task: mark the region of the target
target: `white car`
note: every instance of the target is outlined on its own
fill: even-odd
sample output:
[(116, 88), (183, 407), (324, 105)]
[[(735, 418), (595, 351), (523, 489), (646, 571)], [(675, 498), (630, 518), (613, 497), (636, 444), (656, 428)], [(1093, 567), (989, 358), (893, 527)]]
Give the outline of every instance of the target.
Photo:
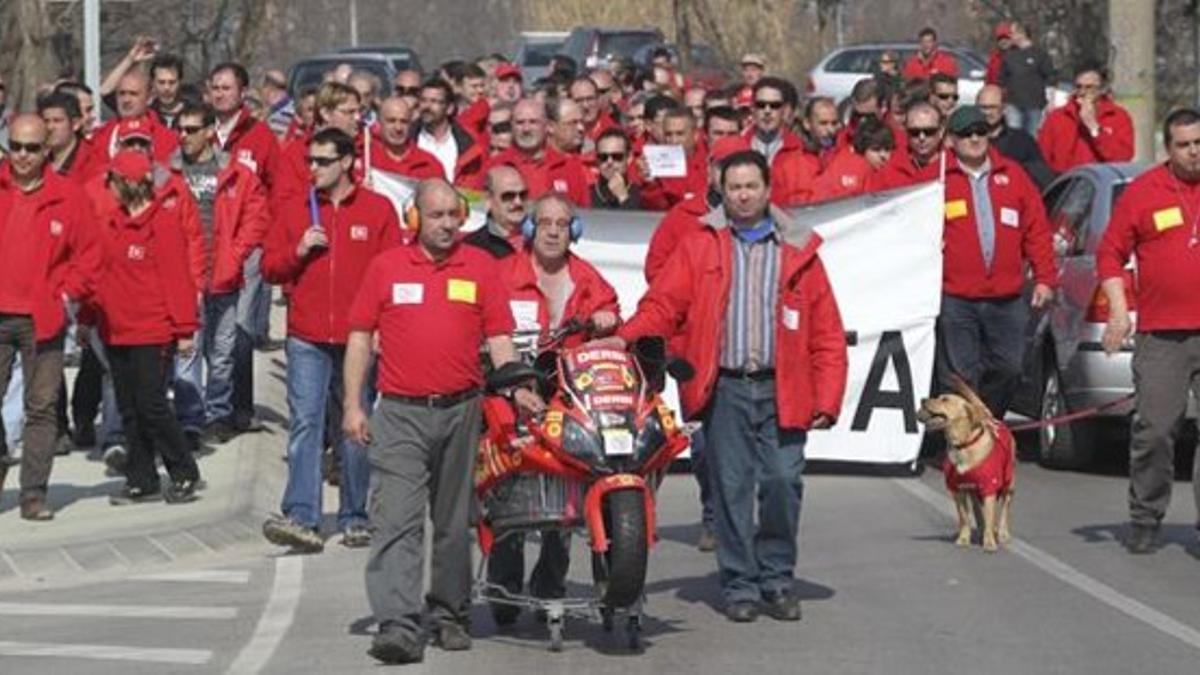
[[(897, 54), (900, 67), (918, 48), (916, 43), (873, 43), (841, 47), (831, 52), (810, 71), (807, 87), (808, 96), (828, 96), (839, 102), (850, 95), (854, 86), (858, 81), (872, 76), (883, 53), (890, 50)], [(959, 88), (960, 104), (973, 104), (979, 91), (983, 87), (986, 70), (986, 59), (968, 49), (941, 44), (940, 49), (950, 54), (957, 60), (959, 68)]]

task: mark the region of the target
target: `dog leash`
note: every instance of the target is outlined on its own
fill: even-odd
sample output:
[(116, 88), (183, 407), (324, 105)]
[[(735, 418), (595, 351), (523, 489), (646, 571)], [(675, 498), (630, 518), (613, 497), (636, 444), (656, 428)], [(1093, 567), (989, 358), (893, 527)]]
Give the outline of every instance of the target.
[(1015, 432), (1034, 430), (1087, 418), (1095, 416), (1103, 412), (1134, 400), (1135, 394), (1130, 394), (1120, 398), (1101, 405), (1095, 406), (1078, 411), (1042, 420), (1015, 425), (1007, 425), (1010, 431)]

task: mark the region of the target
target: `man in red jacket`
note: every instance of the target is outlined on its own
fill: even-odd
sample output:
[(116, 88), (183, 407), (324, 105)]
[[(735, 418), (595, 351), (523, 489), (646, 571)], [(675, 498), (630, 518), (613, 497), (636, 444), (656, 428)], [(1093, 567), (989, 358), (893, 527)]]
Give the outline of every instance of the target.
[(584, 139), (583, 153), (589, 153), (593, 152), (601, 134), (608, 130), (618, 126), (609, 113), (609, 98), (600, 94), (597, 84), (589, 76), (580, 76), (571, 82), (568, 92), (572, 100), (582, 108), (584, 127)]
[[(1187, 408), (1190, 390), (1194, 392), (1200, 343), (1200, 298), (1196, 292), (1200, 271), (1200, 110), (1182, 109), (1169, 114), (1164, 124), (1164, 139), (1169, 159), (1136, 178), (1120, 197), (1096, 255), (1097, 272), (1109, 307), (1109, 318), (1101, 342), (1109, 354), (1121, 349), (1133, 330), (1128, 300), (1136, 294), (1138, 316), (1133, 361), (1136, 412), (1131, 434), (1129, 505), (1132, 529), (1126, 544), (1131, 553), (1142, 554), (1155, 551), (1159, 527), (1169, 505), (1174, 474), (1174, 451), (1177, 431)], [(1200, 508), (1200, 462), (1196, 462), (1192, 480), (1198, 512)], [(1136, 285), (1130, 288), (1134, 276), (1124, 268), (1133, 254), (1138, 259)]]
[(820, 170), (820, 162), (806, 152), (802, 140), (786, 126), (793, 117), (798, 100), (798, 94), (792, 83), (769, 75), (758, 80), (753, 89), (753, 125), (743, 134), (751, 147), (767, 158), (771, 172), (771, 202), (779, 206), (788, 207), (807, 203), (812, 200), (812, 184)]
[[(708, 185), (708, 164), (706, 150), (698, 140), (695, 125), (695, 119), (690, 110), (680, 107), (667, 110), (662, 122), (664, 145), (678, 146), (682, 149), (686, 164), (685, 176), (651, 177), (643, 171), (644, 181), (641, 187), (641, 197), (642, 207), (649, 210), (667, 210), (679, 203), (703, 193)], [(645, 166), (644, 157), (640, 163)]]
[(944, 138), (943, 118), (937, 108), (926, 102), (918, 102), (910, 106), (905, 117), (905, 135), (907, 139), (907, 146), (898, 150), (891, 155), (888, 164), (871, 177), (868, 186), (869, 191), (887, 190), (939, 179)]
[(370, 160), (372, 168), (418, 180), (445, 177), (445, 170), (438, 158), (418, 147), (412, 138), (412, 115), (407, 98), (392, 97), (384, 100), (379, 109), (380, 142), (372, 148)]
[[(377, 254), (400, 244), (400, 225), (394, 208), (388, 199), (356, 184), (352, 176), (355, 157), (354, 138), (337, 129), (324, 129), (311, 138), (308, 153), (313, 189), (308, 200), (293, 200), (281, 206), (281, 219), (268, 235), (263, 262), (264, 276), (273, 283), (290, 285), (286, 350), (289, 417), (288, 480), (281, 507), (282, 516), (267, 520), (262, 531), (270, 542), (305, 552), (320, 552), (325, 545), (319, 531), (322, 514), (321, 455), (325, 444), (326, 402), (339, 400), (348, 332), (348, 311), (369, 264)], [(338, 443), (341, 470), (338, 524), (345, 546), (362, 547), (370, 544), (366, 510), (368, 479), (366, 448), (346, 438)]]
[[(176, 119), (181, 151), (173, 158), (171, 169), (183, 177), (196, 203), (204, 241), (204, 271), (197, 291), (201, 293), (201, 328), (195, 353), (176, 357), (175, 408), (191, 449), (198, 449), (201, 430), (217, 441), (224, 442), (235, 436), (233, 396), (234, 392), (235, 348), (238, 335), (236, 311), (240, 292), (244, 285), (244, 264), (262, 242), (271, 223), (266, 190), (249, 166), (216, 149), (214, 144), (216, 118), (213, 110), (206, 106), (186, 102)], [(207, 383), (203, 376), (202, 359), (207, 368)]]
[(1105, 68), (1094, 65), (1085, 65), (1076, 72), (1071, 102), (1049, 113), (1038, 132), (1038, 143), (1047, 162), (1054, 171), (1061, 173), (1079, 165), (1095, 162), (1120, 162), (1132, 160), (1135, 150), (1132, 120), (1128, 112), (1112, 100)]
[(536, 199), (551, 191), (563, 193), (578, 207), (589, 207), (591, 202), (586, 169), (578, 158), (561, 153), (547, 143), (547, 121), (545, 104), (535, 99), (523, 99), (516, 104), (513, 113), (513, 147), (489, 159), (488, 167), (507, 164), (513, 166), (522, 174), (531, 199)]
[(953, 56), (939, 49), (937, 31), (931, 27), (925, 27), (919, 32), (918, 37), (919, 49), (905, 63), (902, 69), (902, 76), (905, 81), (917, 79), (929, 80), (936, 73), (941, 73), (957, 78), (959, 74), (957, 62)]
[[(637, 312), (607, 343), (619, 348), (647, 336), (671, 337), (680, 329), (685, 345), (682, 355), (695, 367), (696, 376), (680, 387), (684, 417), (704, 420), (717, 535), (717, 559), (728, 619), (738, 622), (754, 621), (761, 610), (781, 622), (800, 619), (800, 607), (793, 588), (806, 435), (809, 430), (832, 427), (841, 409), (848, 363), (843, 327), (833, 292), (817, 254), (820, 238), (769, 204), (770, 172), (762, 154), (746, 151), (730, 155), (722, 165), (723, 207), (705, 218), (705, 229), (685, 240), (640, 301)], [(757, 504), (759, 526), (753, 524)]]
[(1030, 306), (1037, 311), (1053, 299), (1057, 277), (1049, 227), (1039, 191), (1020, 166), (989, 147), (990, 124), (975, 105), (957, 109), (948, 122), (953, 154), (946, 167), (943, 246), (943, 294), (938, 326), (937, 372), (940, 385), (950, 391), (955, 374), (977, 390), (996, 418), (1002, 420), (1022, 374), (1024, 337), (1029, 310), (1022, 296), (1026, 262), (1033, 267), (1034, 285)]
[[(7, 160), (0, 169), (0, 389), (6, 392), (14, 358), (20, 353), (25, 390), (20, 502), (21, 517), (28, 520), (49, 520), (54, 516), (46, 501), (57, 431), (56, 408), (63, 373), (63, 347), (67, 308), (91, 297), (100, 263), (90, 210), (79, 186), (58, 175), (46, 163), (46, 126), (38, 115), (17, 115), (11, 123)], [(9, 465), (7, 457), (0, 457), (0, 490)]]
[(107, 160), (112, 158), (119, 149), (117, 134), (118, 126), (125, 120), (135, 120), (142, 124), (152, 139), (153, 157), (156, 161), (166, 162), (176, 149), (177, 141), (175, 136), (158, 118), (149, 108), (150, 98), (150, 83), (146, 74), (139, 70), (132, 70), (121, 77), (116, 88), (117, 117), (110, 120), (98, 129), (94, 135), (96, 150), (103, 161), (94, 162), (90, 165), (94, 170), (93, 175), (107, 170)]
[(82, 186), (86, 179), (85, 172), (91, 159), (90, 145), (84, 141), (82, 116), (80, 111), (77, 96), (65, 93), (52, 93), (38, 100), (38, 111), (46, 125), (48, 132), (48, 149), (52, 167), (61, 175)]
[(839, 149), (815, 183), (814, 191), (818, 200), (825, 201), (856, 195), (866, 191), (873, 179), (889, 162), (895, 148), (895, 143), (892, 131), (888, 126), (874, 117), (868, 117), (858, 124), (851, 145)]

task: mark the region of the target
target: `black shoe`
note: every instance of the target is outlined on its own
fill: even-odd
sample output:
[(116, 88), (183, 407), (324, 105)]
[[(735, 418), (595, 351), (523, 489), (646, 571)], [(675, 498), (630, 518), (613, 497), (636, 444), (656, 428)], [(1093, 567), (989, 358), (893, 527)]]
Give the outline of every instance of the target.
[(783, 592), (764, 595), (762, 606), (763, 613), (778, 621), (797, 621), (801, 619), (801, 612), (799, 600), (791, 592)]
[(164, 495), (160, 489), (149, 489), (127, 485), (118, 492), (110, 496), (109, 500), (111, 505), (118, 506), (146, 503), (161, 501)]
[(202, 441), (215, 444), (224, 444), (235, 438), (239, 434), (230, 422), (225, 420), (215, 420), (207, 425), (202, 436)]
[(733, 622), (742, 623), (747, 623), (754, 622), (757, 618), (759, 614), (759, 608), (756, 602), (748, 601), (737, 601), (732, 603), (727, 607), (725, 612), (728, 619)]
[(96, 439), (94, 423), (85, 423), (81, 424), (77, 423), (77, 427), (74, 436), (74, 443), (77, 448), (92, 448), (96, 446)]
[(453, 622), (444, 622), (439, 625), (437, 636), (435, 643), (442, 649), (446, 651), (464, 651), (470, 649), (472, 642), (467, 627), (461, 624)]
[(185, 445), (186, 449), (193, 455), (197, 455), (201, 453), (203, 449), (202, 435), (201, 432), (193, 430), (184, 430)]
[(1155, 552), (1157, 545), (1158, 526), (1152, 526), (1133, 524), (1131, 528), (1131, 532), (1126, 542), (1126, 546), (1129, 553), (1134, 554), (1149, 554)]
[(186, 480), (174, 482), (163, 491), (163, 497), (166, 502), (172, 504), (186, 503), (195, 501), (199, 498), (196, 492), (198, 488), (198, 481)]
[(235, 415), (232, 420), (232, 428), (236, 434), (255, 433), (261, 432), (266, 430), (265, 425), (256, 417), (252, 415)]
[(370, 656), (385, 664), (397, 665), (417, 663), (423, 661), (424, 645), (415, 638), (407, 636), (395, 630), (382, 629), (373, 639), (371, 647), (367, 650)]
[(519, 618), (521, 610), (520, 606), (504, 604), (494, 603), (490, 605), (490, 609), (493, 620), (497, 627), (506, 627), (514, 625)]

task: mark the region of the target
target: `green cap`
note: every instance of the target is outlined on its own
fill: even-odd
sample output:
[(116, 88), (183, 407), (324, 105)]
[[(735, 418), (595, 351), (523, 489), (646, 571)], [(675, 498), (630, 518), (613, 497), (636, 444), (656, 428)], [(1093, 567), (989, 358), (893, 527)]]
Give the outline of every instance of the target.
[(987, 121), (982, 111), (976, 105), (965, 105), (956, 109), (950, 116), (947, 127), (951, 134), (960, 135), (972, 127), (981, 124), (987, 125)]

